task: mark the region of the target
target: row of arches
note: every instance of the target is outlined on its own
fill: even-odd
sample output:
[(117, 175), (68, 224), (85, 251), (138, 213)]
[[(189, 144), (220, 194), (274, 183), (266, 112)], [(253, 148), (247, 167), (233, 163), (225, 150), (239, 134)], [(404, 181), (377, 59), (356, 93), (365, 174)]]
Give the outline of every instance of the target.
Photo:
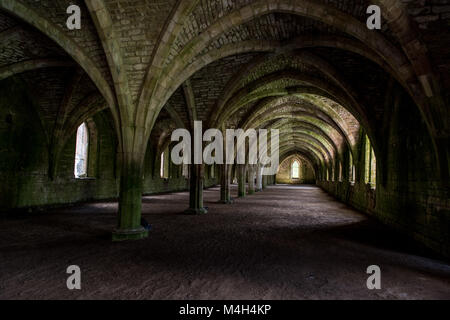
[[(140, 24), (130, 23), (130, 34), (135, 33), (138, 40), (122, 41), (121, 11), (132, 10), (133, 5), (114, 11), (106, 1), (87, 2), (82, 8), (87, 17), (84, 37), (64, 32), (57, 16), (25, 1), (2, 0), (0, 9), (39, 30), (60, 46), (76, 70), (55, 114), (57, 119), (49, 134), (49, 177), (56, 176), (63, 149), (78, 126), (107, 108), (112, 121), (116, 140), (117, 161), (119, 206), (117, 239), (139, 238), (146, 235), (139, 224), (141, 212), (141, 197), (145, 187), (142, 181), (150, 162), (162, 180), (170, 180), (168, 161), (171, 130), (182, 127), (192, 131), (193, 121), (204, 121), (204, 128), (279, 129), (280, 133), (279, 153), (281, 160), (294, 154), (304, 158), (314, 174), (315, 182), (341, 198), (347, 197), (349, 188), (364, 193), (363, 186), (376, 187), (377, 198), (383, 206), (372, 209), (384, 217), (395, 206), (389, 201), (408, 202), (419, 187), (422, 197), (446, 198), (448, 190), (448, 163), (447, 110), (439, 78), (426, 54), (426, 45), (417, 34), (406, 7), (397, 0), (375, 1), (381, 7), (387, 23), (382, 31), (368, 31), (364, 23), (364, 14), (350, 7), (314, 1), (253, 1), (226, 6), (202, 20), (203, 11), (215, 10), (216, 6), (206, 9), (201, 1), (180, 1), (168, 11), (154, 39), (139, 28), (152, 20), (148, 17)], [(81, 134), (75, 152), (74, 176), (78, 178), (89, 177), (92, 143), (85, 142), (87, 134)], [(200, 165), (179, 169), (184, 177), (189, 177), (194, 212), (202, 207), (201, 198), (205, 169)], [(25, 60), (13, 63), (3, 74), (9, 76), (36, 69), (71, 68), (68, 64), (51, 61), (31, 63)], [(231, 171), (247, 169), (222, 167), (212, 171), (220, 171), (222, 201), (227, 202)], [(86, 90), (81, 100), (77, 95), (83, 83), (84, 72), (98, 92)], [(416, 147), (428, 155), (422, 159), (410, 157), (412, 165), (400, 166)], [(261, 36), (257, 26), (266, 21), (277, 32), (267, 37)], [(348, 201), (361, 208), (366, 207), (362, 196)], [(417, 200), (417, 211), (423, 213), (426, 200)], [(438, 188), (427, 188), (430, 180), (438, 184)], [(427, 174), (419, 173), (419, 166), (425, 166)], [(417, 186), (415, 181), (425, 181), (425, 187)], [(292, 20), (296, 27), (285, 29)], [(291, 167), (291, 178), (298, 175)], [(349, 182), (342, 187), (334, 182)], [(150, 14), (142, 8), (142, 16)], [(355, 1), (360, 7), (365, 1)], [(91, 39), (88, 44), (81, 39)]]

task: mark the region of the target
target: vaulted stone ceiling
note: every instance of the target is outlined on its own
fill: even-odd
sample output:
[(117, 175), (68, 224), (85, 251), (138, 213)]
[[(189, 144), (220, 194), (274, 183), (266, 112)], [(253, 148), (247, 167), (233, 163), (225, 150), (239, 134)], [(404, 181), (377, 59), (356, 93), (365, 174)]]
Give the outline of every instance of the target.
[[(30, 89), (39, 91), (38, 111), (56, 160), (66, 137), (73, 133), (77, 125), (98, 112), (107, 112), (116, 130), (119, 149), (124, 158), (123, 167), (141, 165), (149, 141), (159, 148), (166, 145), (174, 128), (190, 127), (194, 115), (208, 127), (278, 128), (281, 132), (280, 150), (285, 157), (296, 151), (317, 167), (342, 156), (345, 147), (351, 150), (357, 141), (359, 128), (363, 127), (373, 142), (374, 150), (378, 152), (378, 141), (384, 130), (381, 125), (383, 118), (389, 116), (383, 102), (393, 86), (402, 87), (418, 107), (438, 152), (448, 153), (448, 115), (450, 52), (450, 37), (448, 32), (437, 39), (436, 30), (448, 29), (450, 17), (446, 1), (355, 0), (351, 1), (271, 0), (258, 1), (224, 0), (168, 1), (76, 0), (0, 0), (0, 80), (18, 74), (29, 82)], [(377, 4), (382, 8), (383, 21), (381, 30), (369, 30), (366, 26), (366, 9), (371, 4)], [(82, 11), (82, 30), (68, 30), (65, 26), (69, 4), (78, 4)]]

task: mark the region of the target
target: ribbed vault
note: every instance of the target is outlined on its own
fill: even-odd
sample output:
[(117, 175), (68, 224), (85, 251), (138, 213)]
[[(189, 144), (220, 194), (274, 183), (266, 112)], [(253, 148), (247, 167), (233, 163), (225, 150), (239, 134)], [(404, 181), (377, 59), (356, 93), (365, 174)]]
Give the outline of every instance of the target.
[[(191, 130), (194, 121), (203, 121), (203, 128), (279, 129), (280, 133), (279, 151), (281, 159), (297, 154), (308, 161), (317, 173), (348, 160), (350, 154), (356, 163), (361, 156), (356, 147), (367, 135), (382, 169), (387, 165), (387, 151), (399, 142), (385, 139), (390, 128), (385, 124), (401, 101), (408, 101), (418, 115), (415, 123), (424, 125), (433, 153), (429, 160), (436, 169), (440, 187), (448, 186), (449, 169), (448, 80), (449, 55), (438, 55), (440, 47), (450, 46), (448, 37), (436, 40), (431, 31), (449, 24), (445, 17), (433, 27), (415, 18), (413, 12), (423, 11), (419, 1), (383, 0), (366, 1), (300, 0), (166, 1), (162, 3), (150, 1), (75, 0), (0, 0), (0, 81), (23, 81), (30, 92), (41, 92), (35, 107), (47, 139), (50, 177), (55, 175), (62, 150), (79, 125), (97, 114), (103, 114), (114, 127), (120, 176), (120, 200), (119, 229), (127, 231), (139, 228), (143, 172), (149, 152), (157, 156), (170, 145), (171, 132), (178, 127)], [(84, 28), (71, 31), (64, 26), (67, 16), (62, 9), (73, 3), (81, 6)], [(381, 5), (384, 20), (382, 30), (369, 30), (366, 25), (366, 9), (371, 4)], [(382, 170), (385, 183), (389, 174)]]

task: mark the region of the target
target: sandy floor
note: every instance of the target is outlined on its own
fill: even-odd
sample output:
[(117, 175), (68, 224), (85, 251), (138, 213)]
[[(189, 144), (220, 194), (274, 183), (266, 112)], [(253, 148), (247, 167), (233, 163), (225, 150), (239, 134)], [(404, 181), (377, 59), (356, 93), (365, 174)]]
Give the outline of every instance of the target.
[[(355, 211), (335, 201), (318, 188), (277, 186), (243, 199), (237, 199), (233, 205), (218, 205), (219, 189), (205, 190), (205, 205), (209, 207), (209, 214), (202, 216), (186, 216), (182, 214), (188, 201), (188, 193), (161, 195), (144, 198), (143, 215), (153, 226), (149, 239), (118, 244), (110, 242), (110, 232), (115, 226), (117, 203), (99, 203), (55, 210), (31, 217), (0, 220), (0, 299), (101, 299), (106, 298), (135, 299), (391, 299), (433, 298), (450, 300), (450, 265), (425, 257), (399, 237)], [(69, 291), (66, 287), (66, 268), (70, 265), (79, 265), (82, 271), (82, 291)], [(371, 291), (366, 288), (366, 268), (373, 264), (380, 265), (382, 274), (382, 290)]]

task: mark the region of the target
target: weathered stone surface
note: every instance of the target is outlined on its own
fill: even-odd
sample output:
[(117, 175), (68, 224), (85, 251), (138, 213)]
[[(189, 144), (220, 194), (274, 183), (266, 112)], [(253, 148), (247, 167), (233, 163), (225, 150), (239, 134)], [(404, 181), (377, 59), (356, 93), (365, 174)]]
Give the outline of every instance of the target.
[[(141, 212), (141, 195), (190, 189), (201, 198), (203, 185), (208, 187), (221, 181), (224, 188), (228, 188), (233, 172), (239, 172), (240, 195), (246, 195), (246, 182), (251, 193), (276, 182), (292, 183), (287, 174), (290, 159), (298, 157), (308, 164), (303, 182), (315, 182), (343, 201), (410, 234), (438, 252), (448, 255), (449, 233), (449, 142), (450, 62), (449, 1), (395, 0), (374, 0), (383, 10), (382, 30), (371, 32), (366, 27), (368, 0), (343, 1), (334, 0), (306, 1), (277, 0), (193, 1), (96, 0), (91, 2), (62, 0), (0, 0), (0, 206), (5, 211), (120, 197), (118, 238), (127, 238), (131, 230), (138, 230)], [(253, 175), (253, 167), (228, 168), (227, 179), (220, 180), (219, 169), (198, 179), (195, 187), (183, 173), (183, 167), (161, 162), (161, 152), (171, 153), (171, 132), (177, 128), (189, 128), (194, 120), (203, 120), (204, 127), (280, 129), (280, 153), (283, 163), (277, 177)], [(74, 179), (73, 174), (76, 129), (83, 121), (89, 124), (92, 144), (89, 148), (89, 179)], [(70, 31), (65, 26), (68, 4), (80, 5), (82, 13), (82, 29)], [(365, 144), (368, 135), (376, 160), (376, 183), (366, 184), (368, 171)], [(223, 190), (222, 201), (230, 202), (229, 190)], [(354, 166), (355, 182), (350, 172), (350, 157)], [(131, 237), (146, 236), (139, 231)], [(159, 174), (163, 165), (164, 177)]]

